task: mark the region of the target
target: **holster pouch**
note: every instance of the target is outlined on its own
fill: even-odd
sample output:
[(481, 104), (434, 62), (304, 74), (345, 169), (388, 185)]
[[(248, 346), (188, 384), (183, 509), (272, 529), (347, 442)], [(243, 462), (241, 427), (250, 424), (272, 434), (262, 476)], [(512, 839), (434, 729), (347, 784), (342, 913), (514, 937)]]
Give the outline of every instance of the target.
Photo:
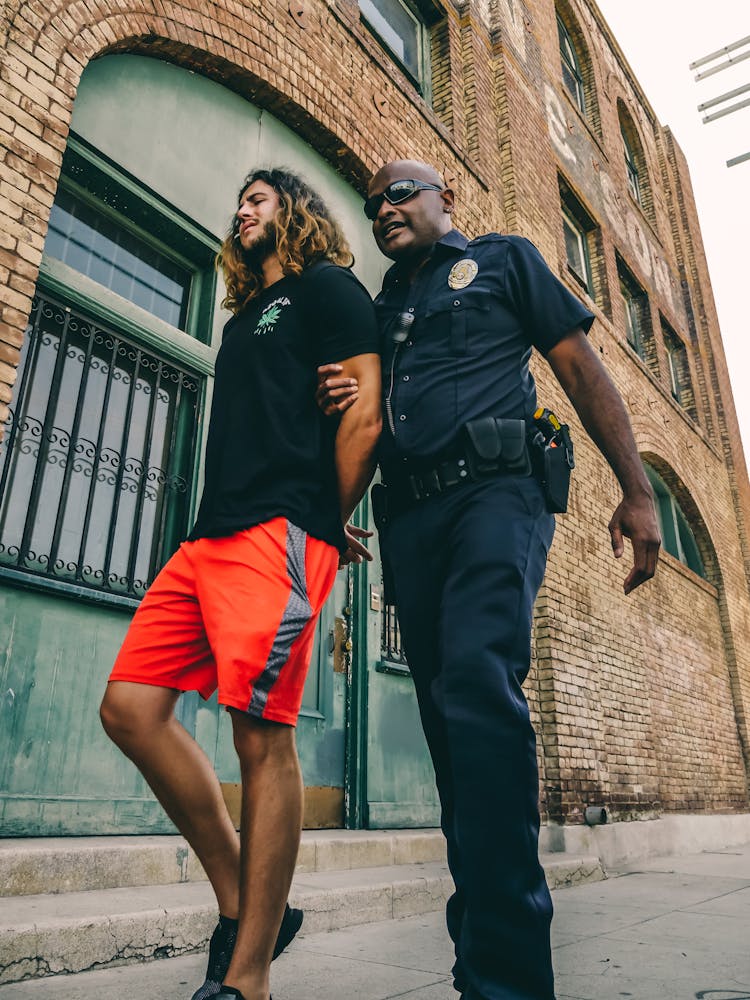
[(534, 416), (534, 431), (532, 443), (537, 459), (538, 472), (540, 476), (548, 511), (552, 513), (565, 513), (567, 509), (571, 473), (575, 465), (574, 448), (567, 424), (561, 424), (557, 417), (548, 410), (539, 407)]
[(394, 579), (390, 562), (386, 554), (383, 538), (389, 519), (388, 486), (377, 482), (371, 489), (370, 495), (374, 522), (378, 532), (378, 541), (381, 563), (383, 586), (383, 600), (385, 605), (395, 606), (396, 602)]
[(564, 448), (550, 446), (549, 444), (544, 448), (543, 457), (542, 485), (545, 496), (548, 511), (552, 513), (567, 513), (568, 500), (571, 472), (571, 468)]
[(527, 443), (526, 421), (519, 419), (484, 417), (467, 422), (462, 429), (466, 451), (467, 460), (474, 475), (481, 475), (499, 471), (524, 476), (530, 475), (532, 470), (531, 460)]

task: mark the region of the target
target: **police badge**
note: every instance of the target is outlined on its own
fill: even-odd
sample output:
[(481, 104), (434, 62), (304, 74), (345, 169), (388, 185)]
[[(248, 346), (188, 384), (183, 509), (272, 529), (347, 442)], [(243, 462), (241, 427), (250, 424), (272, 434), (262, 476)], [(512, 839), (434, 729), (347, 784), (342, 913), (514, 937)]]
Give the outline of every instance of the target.
[(478, 265), (473, 259), (465, 258), (456, 263), (451, 269), (448, 278), (448, 284), (451, 289), (455, 290), (462, 289), (469, 285), (474, 279), (478, 272)]

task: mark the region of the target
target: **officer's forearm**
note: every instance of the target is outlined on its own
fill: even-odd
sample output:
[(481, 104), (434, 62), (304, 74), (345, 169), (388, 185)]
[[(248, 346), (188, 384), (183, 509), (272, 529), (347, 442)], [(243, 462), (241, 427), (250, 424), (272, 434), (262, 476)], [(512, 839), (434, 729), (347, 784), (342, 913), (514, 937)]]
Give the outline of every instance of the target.
[(652, 490), (645, 473), (633, 434), (629, 417), (621, 397), (597, 355), (581, 332), (580, 337), (570, 338), (572, 343), (550, 353), (548, 360), (580, 418), (585, 429), (613, 470), (626, 496), (633, 497), (639, 494), (652, 495)]
[(625, 496), (632, 497), (641, 492), (652, 496), (652, 490), (645, 473), (633, 435), (629, 418), (621, 398), (608, 378), (610, 392), (603, 386), (577, 400), (570, 397), (584, 427), (616, 475)]
[(347, 522), (366, 490), (373, 476), (376, 466), (375, 451), (381, 428), (380, 412), (368, 413), (359, 408), (359, 400), (342, 415), (335, 442), (335, 458), (338, 481), (340, 506), (343, 524)]

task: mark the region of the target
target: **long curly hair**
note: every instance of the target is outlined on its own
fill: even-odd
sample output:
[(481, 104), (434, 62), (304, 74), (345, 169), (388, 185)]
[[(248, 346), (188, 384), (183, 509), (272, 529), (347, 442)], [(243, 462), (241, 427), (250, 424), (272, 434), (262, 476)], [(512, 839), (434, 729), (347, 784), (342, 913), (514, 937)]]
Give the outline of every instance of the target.
[[(354, 258), (342, 229), (331, 216), (327, 207), (318, 194), (299, 176), (284, 168), (256, 169), (244, 179), (238, 195), (238, 205), (243, 194), (252, 183), (259, 180), (271, 186), (279, 197), (280, 205), (273, 221), (276, 239), (276, 250), (284, 275), (298, 275), (315, 260), (326, 258), (336, 264), (347, 267), (353, 264)], [(216, 268), (222, 270), (227, 291), (222, 305), (236, 314), (263, 289), (263, 277), (261, 268), (246, 256), (239, 240), (239, 220), (235, 213), (229, 230), (216, 259)]]

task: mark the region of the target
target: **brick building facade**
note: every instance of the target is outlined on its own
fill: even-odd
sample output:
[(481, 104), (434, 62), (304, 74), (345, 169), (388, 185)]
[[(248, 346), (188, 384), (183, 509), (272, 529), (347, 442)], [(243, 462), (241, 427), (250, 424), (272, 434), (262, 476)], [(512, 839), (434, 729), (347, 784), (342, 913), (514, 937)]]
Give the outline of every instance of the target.
[[(56, 197), (82, 74), (119, 55), (162, 61), (217, 84), (280, 122), (308, 144), (360, 196), (372, 171), (388, 159), (409, 154), (436, 164), (458, 193), (457, 225), (471, 235), (490, 230), (520, 233), (534, 240), (556, 273), (598, 316), (591, 337), (632, 413), (636, 441), (657, 490), (666, 548), (656, 579), (626, 599), (621, 590), (626, 567), (612, 561), (606, 523), (619, 498), (616, 480), (575, 420), (543, 361), (534, 362), (542, 400), (570, 420), (578, 446), (569, 515), (561, 518), (535, 620), (535, 663), (526, 687), (538, 732), (542, 807), (549, 820), (578, 823), (587, 804), (604, 804), (614, 819), (651, 818), (667, 812), (747, 812), (750, 748), (750, 490), (687, 165), (671, 133), (659, 123), (593, 0), (379, 0), (277, 0), (192, 0), (78, 0), (72, 3), (6, 0), (0, 9), (0, 139), (0, 417), (6, 424), (6, 466), (16, 413), (16, 376), (23, 346), (34, 334), (34, 307), (50, 216)], [(0, 535), (0, 588), (33, 587), (13, 545)], [(6, 702), (5, 767), (13, 767), (24, 739), (18, 699)], [(192, 140), (197, 155), (213, 156), (197, 131)], [(239, 181), (250, 164), (240, 158), (231, 175)]]

